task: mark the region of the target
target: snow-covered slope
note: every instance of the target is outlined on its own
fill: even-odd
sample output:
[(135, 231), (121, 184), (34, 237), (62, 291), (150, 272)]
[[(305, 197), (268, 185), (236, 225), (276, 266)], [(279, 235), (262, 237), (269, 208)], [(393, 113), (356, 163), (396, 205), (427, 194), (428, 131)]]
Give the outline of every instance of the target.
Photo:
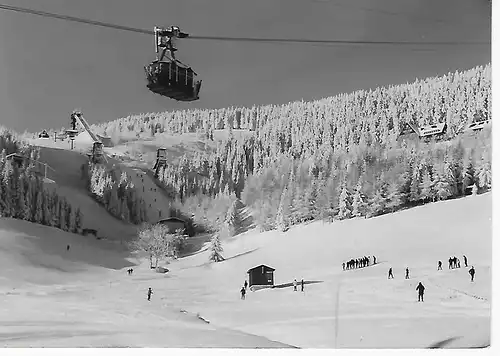
[(54, 171), (48, 169), (48, 177), (55, 182), (47, 186), (47, 188), (54, 189), (69, 201), (74, 208), (79, 207), (84, 215), (84, 228), (96, 229), (99, 236), (118, 241), (130, 239), (135, 233), (136, 227), (130, 224), (127, 224), (111, 215), (89, 195), (84, 182), (81, 176), (81, 166), (87, 162), (88, 157), (78, 152), (62, 149), (46, 147), (41, 147), (40, 154), (40, 161), (49, 165)]
[[(491, 300), (491, 193), (480, 196), (432, 204), (372, 219), (358, 219), (326, 224), (320, 222), (299, 226), (286, 233), (271, 232), (255, 235), (242, 235), (224, 246), (226, 261), (218, 264), (207, 264), (208, 252), (201, 253), (171, 265), (173, 278), (163, 288), (169, 299), (187, 309), (195, 309), (216, 323), (302, 347), (425, 347), (450, 337), (457, 337), (452, 346), (481, 345), (488, 342)], [(291, 288), (263, 290), (249, 294), (244, 302), (237, 298), (248, 269), (265, 263), (275, 269), (275, 284), (281, 284), (303, 279), (322, 282), (306, 285), (306, 293), (294, 293)], [(344, 272), (341, 265), (344, 260), (374, 254), (379, 262), (376, 266)], [(450, 256), (462, 257), (465, 253), (477, 272), (476, 281), (471, 283), (467, 268), (447, 270), (447, 261)], [(416, 286), (420, 280), (426, 286), (425, 303), (417, 303)], [(395, 280), (387, 280), (388, 267), (394, 268)], [(443, 260), (444, 270), (437, 272), (437, 260)], [(410, 280), (404, 280), (404, 270), (407, 266), (410, 270)], [(185, 289), (190, 291), (189, 302), (185, 297)]]
[[(351, 347), (362, 348), (425, 347), (450, 338), (455, 338), (448, 347), (481, 346), (489, 343), (491, 295), (491, 193), (484, 195), (432, 204), (372, 219), (351, 220), (329, 224), (318, 222), (296, 227), (285, 233), (270, 232), (259, 234), (249, 232), (224, 243), (225, 261), (217, 264), (207, 263), (209, 252), (201, 252), (169, 264), (170, 272), (165, 275), (151, 272), (147, 261), (135, 267), (133, 276), (126, 275), (127, 264), (120, 253), (111, 251), (99, 252), (101, 242), (92, 240), (93, 245), (85, 245), (80, 237), (27, 223), (0, 219), (0, 278), (4, 287), (0, 293), (0, 346), (158, 346), (281, 347), (285, 344), (301, 347)], [(275, 268), (275, 283), (280, 284), (304, 278), (307, 282), (304, 293), (293, 292), (292, 288), (278, 288), (249, 292), (246, 300), (239, 299), (239, 290), (245, 279), (247, 269), (263, 263)], [(341, 263), (346, 259), (375, 254), (380, 264), (362, 269), (342, 272)], [(466, 268), (447, 270), (447, 257), (464, 255), (477, 270), (476, 281), (471, 283)], [(420, 280), (426, 286), (425, 303), (417, 303), (415, 287)], [(395, 280), (387, 280), (388, 267), (394, 268)], [(154, 293), (149, 303), (146, 298), (147, 287), (152, 287)], [(437, 259), (444, 261), (444, 271), (436, 271)], [(403, 273), (408, 266), (411, 279), (405, 281)], [(65, 249), (66, 241), (72, 241), (69, 255)], [(208, 320), (208, 324), (196, 318), (196, 312)]]
[[(145, 297), (144, 281), (128, 278), (123, 270), (133, 266), (123, 252), (119, 252), (110, 244), (92, 239), (83, 240), (81, 236), (71, 234), (55, 229), (17, 220), (0, 218), (0, 321), (0, 347), (128, 347), (211, 347), (215, 346), (236, 347), (288, 347), (283, 344), (245, 333), (211, 325), (193, 315), (168, 306), (160, 295), (154, 295), (153, 301), (148, 303)], [(69, 243), (70, 250), (65, 249)]]

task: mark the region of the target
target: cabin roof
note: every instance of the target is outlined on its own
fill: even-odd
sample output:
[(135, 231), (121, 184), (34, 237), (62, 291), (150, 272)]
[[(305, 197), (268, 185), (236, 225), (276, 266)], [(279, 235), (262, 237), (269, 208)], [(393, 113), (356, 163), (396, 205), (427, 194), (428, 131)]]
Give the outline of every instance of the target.
[(266, 271), (275, 271), (275, 269), (266, 265), (263, 264), (252, 268), (247, 271), (247, 273), (251, 273), (253, 271), (261, 268), (264, 267)]
[(158, 221), (158, 223), (176, 222), (183, 222), (181, 223), (186, 224), (186, 221), (180, 218), (176, 217), (170, 217)]

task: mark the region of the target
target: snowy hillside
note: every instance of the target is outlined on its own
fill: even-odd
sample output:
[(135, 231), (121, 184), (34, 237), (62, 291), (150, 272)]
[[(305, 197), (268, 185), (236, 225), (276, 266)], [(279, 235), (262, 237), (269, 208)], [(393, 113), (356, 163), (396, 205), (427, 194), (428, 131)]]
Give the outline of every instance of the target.
[[(0, 219), (0, 277), (2, 281), (0, 316), (0, 345), (5, 346), (157, 346), (282, 347), (286, 344), (298, 347), (350, 347), (363, 348), (426, 347), (449, 338), (455, 338), (448, 347), (482, 346), (489, 343), (491, 299), (491, 193), (432, 204), (371, 219), (355, 219), (329, 224), (318, 222), (295, 227), (286, 233), (270, 232), (260, 234), (249, 232), (234, 238), (223, 245), (226, 261), (216, 264), (207, 263), (208, 251), (172, 262), (166, 275), (154, 273), (145, 261), (135, 268), (132, 276), (127, 275), (128, 263), (122, 253), (114, 252), (112, 247), (102, 251), (102, 241), (82, 240), (82, 237), (19, 221)], [(248, 269), (265, 263), (275, 269), (275, 284), (281, 284), (304, 278), (307, 283), (304, 292), (295, 292), (289, 287), (249, 292), (246, 300), (240, 300), (239, 293)], [(365, 255), (376, 255), (379, 264), (362, 269), (342, 271), (342, 261)], [(461, 258), (464, 253), (478, 273), (472, 284), (466, 268), (447, 270), (447, 260), (451, 255)], [(426, 286), (425, 303), (417, 303), (416, 286), (420, 280)], [(388, 267), (394, 268), (395, 279), (387, 280)], [(146, 298), (147, 287), (153, 287), (151, 303)], [(443, 271), (436, 271), (437, 260), (443, 260)], [(403, 274), (406, 267), (410, 269), (410, 280), (405, 280)], [(197, 313), (209, 320), (208, 324), (195, 317)], [(71, 243), (71, 251), (66, 251), (66, 243)]]

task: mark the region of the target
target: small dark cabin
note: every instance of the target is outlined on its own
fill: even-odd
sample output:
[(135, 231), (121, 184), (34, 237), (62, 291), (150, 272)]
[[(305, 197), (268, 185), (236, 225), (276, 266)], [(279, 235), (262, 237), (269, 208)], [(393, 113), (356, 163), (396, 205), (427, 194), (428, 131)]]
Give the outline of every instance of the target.
[(253, 285), (274, 285), (274, 277), (273, 272), (274, 274), (275, 269), (265, 265), (261, 265), (248, 270), (247, 272), (249, 275), (249, 288)]
[(167, 226), (170, 233), (175, 233), (176, 230), (180, 229), (184, 231), (185, 234), (187, 230), (187, 223), (183, 220), (179, 218), (175, 217), (168, 217), (170, 218), (163, 219), (159, 221), (158, 220), (158, 224), (166, 225)]

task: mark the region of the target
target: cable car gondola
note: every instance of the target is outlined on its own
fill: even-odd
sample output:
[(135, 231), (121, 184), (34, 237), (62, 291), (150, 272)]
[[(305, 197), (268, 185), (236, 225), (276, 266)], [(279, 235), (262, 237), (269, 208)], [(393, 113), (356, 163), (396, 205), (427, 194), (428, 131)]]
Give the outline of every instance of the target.
[[(175, 51), (177, 51), (172, 42), (173, 37), (181, 38), (185, 38), (189, 36), (188, 34), (180, 31), (179, 27), (175, 26), (171, 26), (166, 29), (155, 27), (154, 31), (156, 56), (156, 60), (145, 67), (148, 83), (147, 88), (154, 93), (180, 101), (193, 101), (199, 99), (199, 93), (201, 85), (201, 80), (196, 80), (197, 73), (194, 72), (192, 68), (184, 64), (175, 58)], [(168, 50), (170, 58), (165, 55)]]

